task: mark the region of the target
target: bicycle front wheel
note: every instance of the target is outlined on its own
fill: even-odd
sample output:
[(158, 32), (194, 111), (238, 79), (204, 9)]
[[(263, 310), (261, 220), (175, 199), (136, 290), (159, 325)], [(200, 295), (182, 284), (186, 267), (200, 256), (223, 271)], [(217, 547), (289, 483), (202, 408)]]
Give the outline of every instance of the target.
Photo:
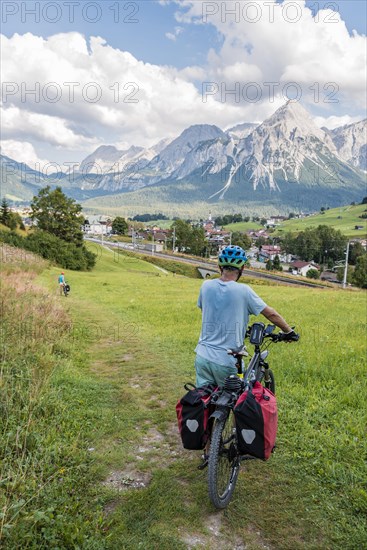
[(272, 370), (270, 369), (269, 368), (268, 375), (268, 381), (264, 380), (264, 386), (268, 389), (275, 395), (275, 378)]
[(230, 411), (227, 417), (215, 421), (212, 432), (208, 466), (208, 478), (209, 496), (212, 503), (216, 508), (221, 509), (225, 508), (231, 499), (238, 477), (240, 465), (240, 461), (236, 441), (235, 421), (233, 411)]

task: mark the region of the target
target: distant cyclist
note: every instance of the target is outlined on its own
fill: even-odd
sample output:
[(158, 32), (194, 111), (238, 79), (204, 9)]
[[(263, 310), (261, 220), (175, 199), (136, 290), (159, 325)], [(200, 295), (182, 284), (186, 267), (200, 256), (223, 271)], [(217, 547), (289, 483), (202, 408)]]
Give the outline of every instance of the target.
[(237, 282), (241, 276), (247, 259), (245, 251), (239, 246), (230, 245), (225, 247), (219, 254), (218, 261), (221, 278), (205, 281), (201, 287), (197, 305), (202, 311), (202, 323), (201, 332), (197, 346), (195, 350), (196, 354), (195, 365), (197, 386), (212, 384), (223, 386), (225, 378), (232, 374), (237, 374), (236, 362), (235, 358), (227, 353), (228, 349), (239, 349), (243, 344), (250, 314), (257, 315), (261, 314), (283, 331), (285, 340), (296, 341), (299, 337), (275, 309), (267, 305), (248, 285)]
[(64, 272), (61, 272), (58, 278), (59, 288), (60, 295), (62, 295), (64, 291), (65, 279)]

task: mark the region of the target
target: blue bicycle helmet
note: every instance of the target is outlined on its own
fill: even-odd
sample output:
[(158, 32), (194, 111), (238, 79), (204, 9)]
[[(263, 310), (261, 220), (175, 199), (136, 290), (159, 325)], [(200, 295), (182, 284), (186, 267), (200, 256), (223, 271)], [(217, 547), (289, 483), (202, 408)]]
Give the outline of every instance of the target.
[(246, 252), (239, 246), (233, 245), (229, 245), (222, 249), (218, 257), (218, 262), (220, 267), (232, 267), (240, 269), (244, 266), (247, 259)]

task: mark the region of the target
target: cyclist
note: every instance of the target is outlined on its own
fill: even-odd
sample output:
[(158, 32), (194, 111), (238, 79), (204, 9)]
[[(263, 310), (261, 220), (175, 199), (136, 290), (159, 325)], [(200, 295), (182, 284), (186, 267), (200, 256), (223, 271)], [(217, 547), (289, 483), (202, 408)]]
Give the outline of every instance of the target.
[[(197, 305), (202, 311), (202, 325), (199, 340), (195, 350), (196, 354), (195, 365), (197, 387), (212, 384), (223, 386), (225, 378), (232, 374), (237, 374), (236, 359), (227, 353), (228, 349), (239, 349), (243, 344), (250, 314), (255, 315), (261, 314), (272, 323), (281, 329), (284, 334), (284, 340), (291, 341), (296, 341), (300, 338), (277, 311), (265, 303), (248, 285), (237, 282), (241, 276), (247, 259), (245, 251), (240, 246), (228, 245), (219, 253), (218, 260), (221, 277), (217, 279), (205, 281), (201, 287)], [(198, 469), (202, 469), (208, 464), (208, 454), (210, 443), (208, 442), (203, 455), (203, 461)]]
[(59, 288), (60, 295), (62, 295), (64, 290), (65, 280), (64, 272), (61, 272), (58, 278)]
[(250, 314), (255, 315), (261, 314), (278, 327), (285, 333), (284, 340), (296, 341), (299, 337), (275, 309), (267, 305), (248, 285), (237, 283), (242, 274), (245, 263), (247, 259), (245, 251), (240, 246), (228, 245), (220, 253), (218, 259), (221, 277), (217, 279), (205, 281), (201, 287), (197, 305), (202, 311), (202, 323), (201, 332), (197, 346), (195, 350), (196, 354), (195, 365), (197, 386), (209, 384), (223, 385), (226, 377), (237, 372), (235, 358), (227, 353), (227, 349), (237, 349), (241, 347), (244, 340)]

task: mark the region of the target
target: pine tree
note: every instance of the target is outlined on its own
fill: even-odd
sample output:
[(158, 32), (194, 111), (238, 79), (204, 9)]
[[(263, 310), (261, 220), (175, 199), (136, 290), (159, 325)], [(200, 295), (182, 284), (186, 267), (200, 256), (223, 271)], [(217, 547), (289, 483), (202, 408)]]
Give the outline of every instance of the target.
[(5, 225), (7, 226), (9, 222), (11, 214), (11, 212), (9, 208), (9, 205), (5, 197), (2, 200), (0, 208), (0, 222)]

